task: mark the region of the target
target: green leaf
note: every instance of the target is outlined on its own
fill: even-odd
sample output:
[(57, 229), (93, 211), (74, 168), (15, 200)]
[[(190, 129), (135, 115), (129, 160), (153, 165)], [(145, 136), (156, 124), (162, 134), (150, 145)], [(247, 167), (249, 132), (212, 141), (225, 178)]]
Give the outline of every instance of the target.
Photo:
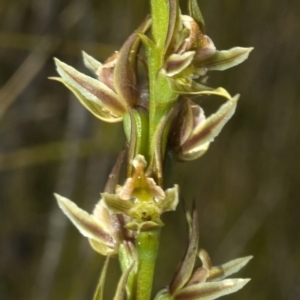
[(135, 263), (134, 261), (129, 268), (123, 272), (123, 273), (117, 287), (116, 293), (113, 299), (114, 300), (125, 300), (126, 294), (126, 286), (127, 280), (132, 269)]
[(103, 294), (105, 282), (108, 266), (110, 257), (108, 256), (105, 261), (99, 280), (96, 290), (94, 295), (93, 300), (103, 300)]

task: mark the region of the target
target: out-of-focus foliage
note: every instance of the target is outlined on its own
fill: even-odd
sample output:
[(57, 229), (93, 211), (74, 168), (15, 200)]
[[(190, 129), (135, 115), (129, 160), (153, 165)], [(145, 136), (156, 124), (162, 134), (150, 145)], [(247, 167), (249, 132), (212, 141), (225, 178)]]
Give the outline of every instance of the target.
[[(71, 198), (84, 209), (91, 212), (104, 188), (105, 180), (114, 160), (125, 141), (121, 127), (117, 124), (109, 126), (88, 114), (65, 88), (46, 77), (56, 75), (52, 57), (57, 57), (83, 71), (81, 60), (81, 49), (102, 61), (117, 49), (148, 12), (148, 0), (75, 1), (43, 0), (3, 0), (0, 6), (0, 123), (1, 146), (0, 159), (1, 198), (0, 207), (0, 299), (37, 300), (88, 299), (92, 296), (103, 262), (90, 248), (88, 244), (68, 222), (56, 206), (53, 195), (54, 191)], [(199, 0), (209, 33), (217, 47), (225, 49), (235, 45), (255, 47), (250, 59), (242, 65), (223, 73), (211, 72), (209, 82), (211, 86), (225, 86), (231, 94), (241, 93), (236, 113), (219, 138), (211, 145), (210, 150), (204, 157), (193, 163), (178, 164), (168, 184), (180, 183), (182, 195), (187, 202), (196, 198), (200, 222), (200, 246), (207, 249), (216, 265), (236, 257), (252, 254), (254, 258), (239, 276), (252, 278), (251, 282), (236, 295), (227, 296), (228, 299), (278, 299), (292, 300), (300, 298), (300, 233), (299, 229), (300, 143), (300, 97), (299, 84), (300, 46), (298, 26), (297, 1), (283, 1)], [(183, 212), (179, 210), (166, 216), (158, 263), (163, 270), (155, 279), (156, 290), (169, 283), (177, 261), (182, 257), (187, 237)], [(107, 298), (111, 296), (109, 285), (119, 280), (118, 265), (112, 260), (108, 272), (111, 279), (106, 288)], [(201, 105), (213, 112), (215, 108), (207, 98), (200, 98)], [(174, 245), (174, 234), (177, 238)]]

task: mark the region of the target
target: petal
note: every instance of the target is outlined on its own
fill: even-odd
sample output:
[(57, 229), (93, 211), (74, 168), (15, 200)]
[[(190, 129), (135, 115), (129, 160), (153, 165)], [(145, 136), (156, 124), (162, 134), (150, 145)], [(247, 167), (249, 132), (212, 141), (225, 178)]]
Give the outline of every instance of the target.
[(188, 51), (181, 54), (174, 54), (170, 55), (166, 63), (166, 65), (165, 69), (166, 75), (171, 77), (179, 73), (184, 70), (184, 69), (190, 65), (194, 57), (195, 53), (195, 51)]
[(139, 232), (144, 231), (146, 231), (156, 229), (163, 226), (165, 224), (159, 219), (154, 220), (156, 221), (151, 221), (139, 222), (133, 221), (126, 224), (126, 228), (130, 230)]
[(123, 200), (119, 198), (117, 194), (102, 193), (101, 195), (106, 206), (109, 211), (114, 214), (124, 214), (128, 215), (130, 210), (134, 207), (134, 204), (129, 200)]
[(158, 205), (162, 210), (162, 212), (171, 211), (175, 211), (179, 201), (179, 186), (177, 185), (173, 186), (175, 187), (166, 190), (165, 193), (165, 199), (161, 200), (158, 201)]
[(126, 104), (120, 99), (116, 93), (115, 93), (104, 84), (97, 80), (79, 72), (73, 68), (62, 62), (57, 59), (55, 59), (57, 70), (66, 83), (75, 89), (86, 99), (100, 105), (114, 116), (120, 116), (126, 112)]
[(163, 289), (158, 292), (153, 300), (173, 300), (173, 298), (170, 294), (169, 296), (169, 292), (167, 288), (165, 288)]
[(115, 296), (114, 296), (113, 300), (125, 300), (126, 294), (126, 284), (131, 271), (132, 270), (135, 263), (134, 261), (129, 268), (123, 272), (123, 273), (118, 284)]
[(205, 24), (204, 19), (201, 12), (199, 7), (198, 2), (197, 0), (189, 0), (188, 3), (188, 5), (189, 15), (196, 21), (200, 28), (203, 34), (205, 31)]
[(249, 55), (249, 53), (255, 48), (248, 48), (236, 47), (229, 50), (223, 51), (218, 51), (212, 56), (211, 56), (207, 59), (203, 60), (195, 61), (195, 65), (198, 67), (204, 67), (208, 69), (209, 70), (225, 70), (229, 68), (233, 67), (241, 63), (247, 59)]
[(214, 89), (201, 84), (194, 81), (192, 81), (191, 85), (188, 81), (181, 79), (180, 80), (178, 79), (174, 80), (173, 78), (169, 78), (169, 83), (173, 91), (181, 95), (196, 95), (204, 93), (207, 94), (210, 92), (214, 91)]
[(248, 257), (244, 257), (232, 260), (220, 266), (210, 268), (209, 276), (207, 280), (212, 281), (222, 279), (227, 277), (237, 272), (247, 264), (253, 257), (254, 256), (246, 256)]
[(93, 300), (103, 300), (103, 294), (105, 282), (108, 267), (109, 259), (110, 257), (108, 256), (105, 261), (104, 265), (102, 269), (98, 284), (96, 290), (95, 294), (94, 295)]
[(198, 253), (198, 255), (202, 263), (202, 266), (209, 270), (211, 270), (212, 266), (211, 260), (209, 255), (207, 251), (203, 249), (200, 249)]
[(175, 26), (176, 28), (176, 22), (178, 17), (179, 11), (179, 7), (177, 1), (178, 0), (169, 0), (169, 17), (168, 26), (168, 30), (165, 43), (165, 50), (166, 52), (168, 48), (173, 37)]
[(177, 159), (184, 162), (193, 160), (197, 159), (206, 153), (210, 145), (210, 143), (208, 142), (196, 148), (189, 150), (191, 151), (184, 150), (186, 151), (180, 150), (177, 154)]
[(212, 142), (215, 137), (219, 134), (221, 130), (228, 121), (232, 116), (234, 114), (238, 99), (239, 95), (235, 96), (235, 97), (223, 104), (217, 112), (206, 119), (206, 121), (202, 123), (197, 127), (194, 130), (191, 137), (186, 141), (184, 145), (182, 145), (181, 149), (183, 153), (193, 151), (197, 151), (203, 147), (203, 145), (209, 142)]
[[(136, 75), (136, 62), (138, 50), (141, 40), (137, 33), (134, 33), (126, 40), (121, 49), (115, 66), (114, 73), (114, 86), (117, 92), (122, 98), (129, 106), (133, 107), (137, 100), (139, 96), (138, 91), (136, 84), (137, 80)], [(151, 22), (149, 18), (145, 18), (147, 19), (139, 26), (138, 31), (144, 33), (147, 31), (150, 26)]]
[(173, 295), (185, 285), (189, 280), (191, 276), (194, 267), (195, 261), (197, 255), (199, 238), (198, 217), (196, 209), (194, 209), (193, 214), (192, 223), (192, 227), (191, 236), (189, 242), (188, 248), (185, 255), (184, 259), (174, 277), (170, 286), (170, 293)]
[[(135, 33), (129, 37), (120, 50), (119, 55), (114, 71), (114, 76), (113, 83), (114, 81), (114, 86), (117, 92), (127, 104), (132, 108), (136, 102), (138, 97), (136, 83), (136, 78), (135, 71), (133, 67), (134, 61), (130, 61), (128, 58), (132, 56), (131, 49), (134, 43), (138, 40), (140, 40), (137, 34)], [(135, 55), (137, 54), (135, 51)]]
[(101, 103), (96, 103), (85, 98), (80, 92), (70, 85), (63, 79), (59, 77), (50, 77), (49, 79), (55, 80), (60, 82), (66, 86), (69, 90), (73, 92), (73, 93), (84, 107), (90, 111), (94, 116), (101, 120), (105, 122), (112, 123), (114, 123), (122, 121), (123, 117), (124, 116), (114, 116), (106, 109), (104, 107)]
[(111, 248), (109, 247), (105, 244), (93, 239), (89, 238), (89, 242), (92, 248), (97, 252), (102, 255), (107, 256), (113, 256), (117, 254), (118, 252), (118, 247)]
[(55, 194), (58, 204), (61, 209), (71, 221), (75, 225), (82, 235), (88, 238), (94, 239), (100, 243), (112, 248), (116, 247), (116, 242), (109, 233), (105, 231), (103, 226), (100, 221), (96, 219), (93, 215), (88, 214), (88, 213), (81, 209), (74, 203), (66, 198), (59, 195)]
[(205, 282), (207, 278), (209, 275), (209, 270), (207, 268), (203, 267), (199, 267), (194, 270), (194, 271), (191, 278), (186, 285), (187, 286), (193, 285)]
[(97, 75), (97, 72), (102, 65), (102, 63), (101, 63), (91, 56), (86, 53), (87, 52), (82, 51), (83, 59), (85, 65), (93, 74)]
[(222, 281), (216, 282), (207, 282), (189, 286), (186, 287), (177, 292), (174, 298), (177, 300), (212, 300), (220, 297), (225, 295), (233, 293), (241, 289), (244, 285), (250, 281), (250, 279), (227, 279)]

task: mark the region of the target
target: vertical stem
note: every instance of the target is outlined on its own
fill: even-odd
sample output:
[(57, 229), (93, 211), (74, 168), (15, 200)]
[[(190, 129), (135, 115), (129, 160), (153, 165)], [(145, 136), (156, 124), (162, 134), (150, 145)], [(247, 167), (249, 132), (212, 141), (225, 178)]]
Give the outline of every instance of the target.
[[(169, 28), (170, 14), (170, 0), (151, 0), (152, 34), (152, 40), (153, 44), (146, 51), (147, 55), (149, 75), (149, 154), (150, 160), (154, 159), (154, 151), (157, 141), (153, 139), (157, 128), (161, 120), (169, 111), (173, 102), (176, 98), (176, 94), (172, 91), (167, 78), (161, 71), (164, 65), (165, 46)], [(162, 152), (164, 152), (165, 144), (162, 144)]]
[(138, 265), (137, 284), (137, 291), (136, 300), (149, 300), (151, 296), (152, 287), (155, 264), (156, 259), (159, 246), (160, 229), (156, 229), (152, 230), (138, 233), (137, 238)]

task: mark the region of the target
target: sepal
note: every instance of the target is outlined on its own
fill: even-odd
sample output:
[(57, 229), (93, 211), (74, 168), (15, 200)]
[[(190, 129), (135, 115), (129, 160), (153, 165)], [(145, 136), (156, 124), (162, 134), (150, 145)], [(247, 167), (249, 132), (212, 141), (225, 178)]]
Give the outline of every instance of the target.
[(117, 251), (118, 243), (112, 235), (108, 230), (110, 228), (110, 224), (106, 224), (104, 220), (97, 219), (96, 216), (88, 214), (88, 213), (81, 209), (74, 203), (66, 198), (59, 195), (55, 194), (58, 204), (61, 209), (65, 214), (77, 228), (83, 236), (87, 237), (90, 241), (94, 249), (100, 253), (106, 255), (115, 254)]

